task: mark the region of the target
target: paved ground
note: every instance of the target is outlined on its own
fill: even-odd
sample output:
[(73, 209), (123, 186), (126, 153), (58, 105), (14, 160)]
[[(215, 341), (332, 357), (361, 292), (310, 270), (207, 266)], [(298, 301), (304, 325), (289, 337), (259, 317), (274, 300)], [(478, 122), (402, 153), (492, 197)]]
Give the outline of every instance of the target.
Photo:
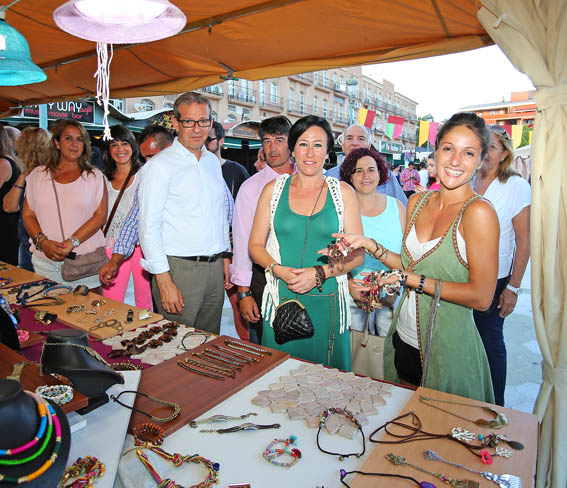
[[(521, 287), (521, 291), (515, 311), (506, 319), (504, 327), (505, 340), (508, 352), (508, 367), (507, 384), (505, 394), (505, 403), (507, 407), (531, 413), (538, 393), (541, 380), (541, 364), (542, 358), (536, 338), (532, 315), (531, 294), (531, 269), (529, 264)], [(221, 327), (221, 334), (237, 337), (235, 330), (232, 309), (229, 301), (225, 298)]]

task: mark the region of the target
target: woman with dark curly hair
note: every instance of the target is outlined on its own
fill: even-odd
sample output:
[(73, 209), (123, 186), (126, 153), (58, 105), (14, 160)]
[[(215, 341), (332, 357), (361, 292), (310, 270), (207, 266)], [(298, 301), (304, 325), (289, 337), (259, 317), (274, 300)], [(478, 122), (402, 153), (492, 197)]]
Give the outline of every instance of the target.
[[(392, 252), (400, 253), (403, 233), (405, 226), (405, 208), (401, 202), (395, 198), (376, 191), (378, 185), (384, 184), (388, 178), (388, 169), (386, 163), (379, 153), (371, 149), (362, 148), (351, 151), (342, 164), (340, 171), (340, 178), (354, 187), (360, 207), (364, 235), (379, 242)], [(366, 312), (361, 309), (361, 290), (363, 273), (388, 269), (384, 264), (366, 255), (364, 263), (349, 273), (349, 283), (351, 315), (351, 328), (360, 331), (364, 330), (366, 323)], [(392, 303), (385, 303), (381, 309), (371, 313), (370, 320), (370, 331), (381, 336), (385, 336), (391, 324), (392, 316)]]
[[(111, 140), (105, 142), (102, 153), (102, 159), (108, 195), (108, 221), (105, 228), (106, 232), (106, 253), (110, 260), (112, 256), (114, 243), (118, 238), (122, 224), (126, 218), (131, 207), (140, 181), (138, 171), (142, 166), (136, 141), (131, 131), (122, 125), (116, 125), (111, 128)], [(112, 283), (103, 285), (103, 295), (123, 303), (130, 278), (133, 277), (135, 303), (138, 307), (146, 309), (152, 308), (151, 291), (148, 272), (143, 269), (139, 261), (144, 258), (140, 247), (136, 246), (134, 253), (122, 262)], [(111, 215), (117, 201), (115, 213)]]

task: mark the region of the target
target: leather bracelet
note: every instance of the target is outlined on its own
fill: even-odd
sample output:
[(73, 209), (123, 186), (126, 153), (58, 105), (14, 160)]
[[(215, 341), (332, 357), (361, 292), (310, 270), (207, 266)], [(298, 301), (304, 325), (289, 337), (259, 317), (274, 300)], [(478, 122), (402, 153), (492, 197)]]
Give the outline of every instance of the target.
[(50, 400), (60, 406), (65, 404), (69, 402), (73, 399), (73, 387), (66, 385), (56, 385), (52, 386), (45, 385), (36, 387), (35, 393), (46, 400)]
[(420, 294), (422, 294), (424, 291), (424, 287), (426, 278), (425, 275), (420, 275), (420, 281), (418, 286), (415, 290), (415, 293)]
[(21, 186), (14, 183), (12, 186), (19, 189), (24, 190), (25, 190), (25, 186)]
[(146, 422), (135, 426), (132, 431), (135, 442), (135, 445), (143, 445), (149, 443), (158, 446), (162, 445), (164, 440), (164, 435), (162, 427), (157, 425), (150, 422)]
[(324, 269), (322, 265), (318, 265), (314, 266), (316, 274), (315, 277), (316, 282), (316, 286), (319, 292), (322, 292), (322, 287), (324, 283), (326, 280), (326, 274)]

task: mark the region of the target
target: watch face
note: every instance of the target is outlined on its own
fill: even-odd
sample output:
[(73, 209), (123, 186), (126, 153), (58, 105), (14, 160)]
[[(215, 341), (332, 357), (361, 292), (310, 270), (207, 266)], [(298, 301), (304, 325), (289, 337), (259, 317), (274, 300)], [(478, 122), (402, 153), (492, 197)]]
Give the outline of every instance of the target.
[(80, 241), (78, 239), (74, 238), (70, 238), (71, 243), (73, 247), (78, 247), (80, 245)]

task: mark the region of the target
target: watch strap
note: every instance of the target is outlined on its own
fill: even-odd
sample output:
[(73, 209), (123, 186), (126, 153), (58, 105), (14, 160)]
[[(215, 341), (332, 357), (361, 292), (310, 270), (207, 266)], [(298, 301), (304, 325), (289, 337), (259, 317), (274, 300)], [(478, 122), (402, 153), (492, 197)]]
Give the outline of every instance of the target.
[(519, 295), (520, 289), (520, 288), (513, 287), (512, 285), (508, 283), (506, 286), (507, 289), (511, 291), (517, 295)]
[(239, 301), (252, 295), (250, 291), (247, 291), (243, 292), (237, 292), (237, 297)]

